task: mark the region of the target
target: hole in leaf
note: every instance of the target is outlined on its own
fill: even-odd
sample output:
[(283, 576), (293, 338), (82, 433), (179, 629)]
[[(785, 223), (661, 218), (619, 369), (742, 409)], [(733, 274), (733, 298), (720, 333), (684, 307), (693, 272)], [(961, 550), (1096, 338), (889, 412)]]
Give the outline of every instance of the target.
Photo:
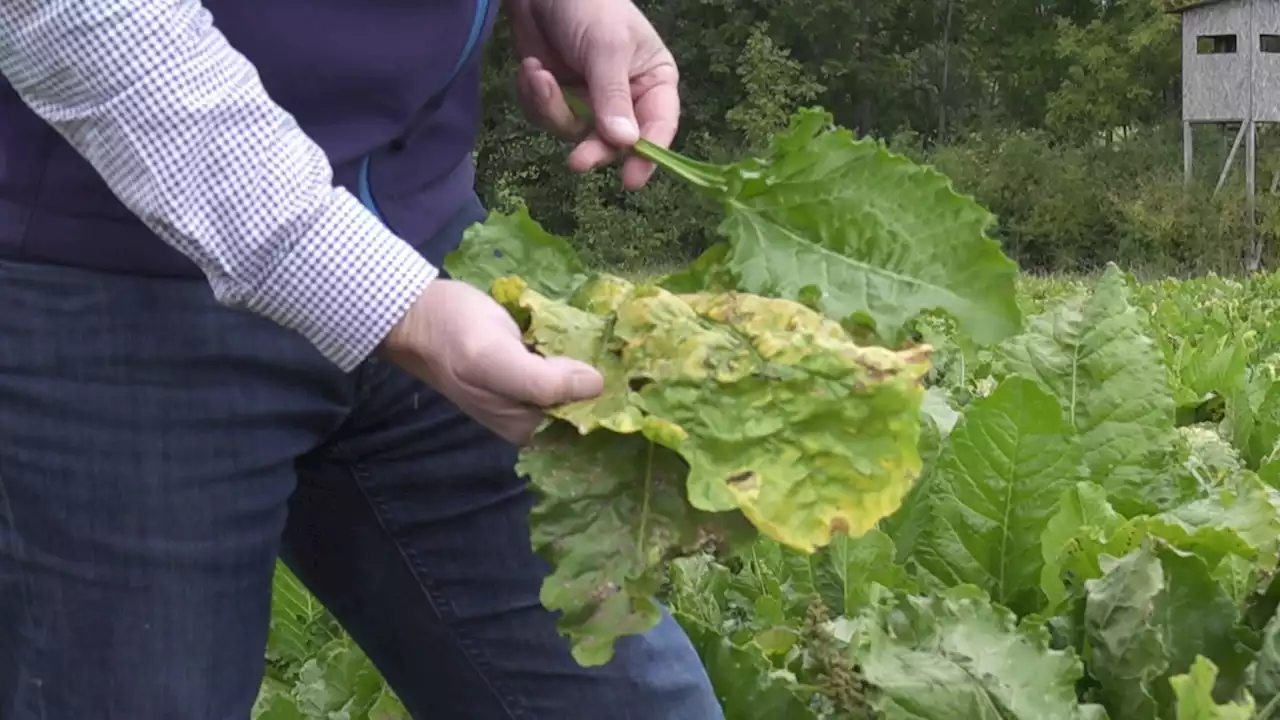
[(653, 383), (651, 378), (640, 376), (629, 378), (628, 382), (628, 386), (631, 391), (637, 393), (641, 392), (644, 388)]

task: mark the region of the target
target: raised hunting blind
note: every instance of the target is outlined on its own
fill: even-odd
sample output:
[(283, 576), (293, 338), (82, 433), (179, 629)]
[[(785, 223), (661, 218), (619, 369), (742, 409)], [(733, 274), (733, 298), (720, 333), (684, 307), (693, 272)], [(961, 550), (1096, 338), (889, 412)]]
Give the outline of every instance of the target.
[(1256, 125), (1260, 122), (1280, 122), (1280, 0), (1202, 0), (1169, 10), (1182, 18), (1182, 99), (1184, 174), (1187, 187), (1192, 183), (1193, 131), (1195, 124), (1209, 124), (1238, 128), (1215, 188), (1215, 194), (1222, 188), (1242, 142), (1245, 146), (1246, 189), (1251, 252), (1246, 262), (1250, 270), (1256, 269), (1261, 259), (1261, 248), (1256, 237)]

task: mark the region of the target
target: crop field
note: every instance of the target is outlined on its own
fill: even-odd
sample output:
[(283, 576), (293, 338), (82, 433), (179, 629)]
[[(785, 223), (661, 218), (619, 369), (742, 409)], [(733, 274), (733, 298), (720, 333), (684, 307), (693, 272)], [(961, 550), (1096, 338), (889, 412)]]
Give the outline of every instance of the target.
[[(691, 635), (729, 719), (877, 718), (909, 720), (1149, 720), (1280, 719), (1280, 377), (1280, 278), (1271, 275), (1140, 282), (1113, 265), (1089, 278), (1023, 277), (989, 236), (990, 215), (939, 175), (836, 128), (817, 110), (798, 113), (765, 157), (717, 167), (642, 146), (661, 167), (720, 202), (722, 243), (672, 275), (636, 282), (586, 269), (565, 240), (546, 234), (525, 211), (490, 217), (445, 264), (453, 275), (490, 291), (525, 328), (528, 341), (543, 352), (591, 360), (607, 377), (601, 398), (552, 410), (553, 420), (522, 453), (521, 466), (538, 496), (531, 543), (554, 567), (541, 593), (579, 664), (607, 663), (616, 638), (652, 627), (662, 601)], [(297, 582), (283, 569), (277, 577), (267, 675), (255, 718), (387, 719), (408, 717), (368, 661)]]

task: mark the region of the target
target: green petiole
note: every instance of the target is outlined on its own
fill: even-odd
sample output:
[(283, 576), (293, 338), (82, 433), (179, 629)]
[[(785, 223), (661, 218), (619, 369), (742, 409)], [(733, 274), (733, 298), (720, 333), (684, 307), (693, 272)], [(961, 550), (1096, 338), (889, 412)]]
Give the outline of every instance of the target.
[[(717, 193), (724, 193), (728, 189), (723, 169), (716, 165), (695, 160), (641, 138), (631, 149), (635, 154), (654, 163), (665, 170), (700, 188)], [(594, 123), (594, 115), (588, 103), (567, 89), (564, 93), (566, 102), (573, 114)]]

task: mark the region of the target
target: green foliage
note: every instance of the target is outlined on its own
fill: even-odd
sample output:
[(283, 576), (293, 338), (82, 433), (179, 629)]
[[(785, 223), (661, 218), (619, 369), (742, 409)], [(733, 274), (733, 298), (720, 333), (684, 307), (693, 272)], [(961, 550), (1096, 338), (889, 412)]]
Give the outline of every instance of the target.
[[(1235, 280), (1212, 277), (1141, 284), (1113, 271), (1103, 280), (1023, 279), (1018, 296), (1030, 313), (1022, 333), (998, 345), (974, 348), (965, 376), (941, 376), (931, 388), (932, 411), (922, 405), (922, 479), (902, 507), (860, 538), (837, 537), (824, 549), (805, 556), (763, 537), (728, 558), (702, 553), (670, 561), (662, 597), (694, 641), (729, 718), (841, 718), (1072, 717), (1063, 692), (1072, 691), (1081, 718), (1266, 718), (1280, 703), (1280, 583), (1275, 579), (1280, 537), (1280, 495), (1251, 464), (1266, 469), (1280, 443), (1267, 398), (1276, 396), (1280, 332), (1272, 321), (1280, 304), (1280, 277), (1267, 275)], [(1128, 341), (1080, 355), (1113, 352), (1147, 368), (1155, 352), (1156, 380), (1134, 376), (1126, 399), (1168, 394), (1179, 404), (1219, 396), (1223, 412), (1178, 430), (1153, 477), (1188, 493), (1162, 510), (1120, 510), (1105, 488), (1109, 478), (1082, 463), (1069, 472), (1072, 444), (1082, 456), (1103, 451), (1106, 438), (1070, 421), (1064, 409), (1107, 387), (1086, 363), (1075, 384), (1055, 382), (1047, 371), (1027, 378), (996, 358), (1012, 346), (1025, 346), (1033, 329), (1068, 320), (1091, 307), (1110, 306), (1125, 299), (1085, 330), (1102, 333), (1110, 319)], [(311, 684), (340, 689), (360, 684), (317, 678), (315, 670), (349, 666), (319, 651), (342, 636), (330, 618), (283, 573), (278, 580), (270, 672), (259, 707), (280, 704), (267, 718), (327, 718), (296, 709)], [(962, 336), (946, 324), (933, 331), (938, 356), (953, 352)], [(1165, 411), (1134, 414), (1129, 422), (1166, 434)], [(602, 495), (630, 475), (617, 473), (597, 478)], [(1051, 487), (1059, 499), (1049, 504), (1038, 484)], [(311, 675), (300, 671), (314, 657)]]
[(272, 591), (272, 619), (267, 655), (268, 671), (251, 715), (252, 720), (407, 720), (409, 715), (363, 652), (342, 630), (336, 621), (283, 564), (278, 564)]

